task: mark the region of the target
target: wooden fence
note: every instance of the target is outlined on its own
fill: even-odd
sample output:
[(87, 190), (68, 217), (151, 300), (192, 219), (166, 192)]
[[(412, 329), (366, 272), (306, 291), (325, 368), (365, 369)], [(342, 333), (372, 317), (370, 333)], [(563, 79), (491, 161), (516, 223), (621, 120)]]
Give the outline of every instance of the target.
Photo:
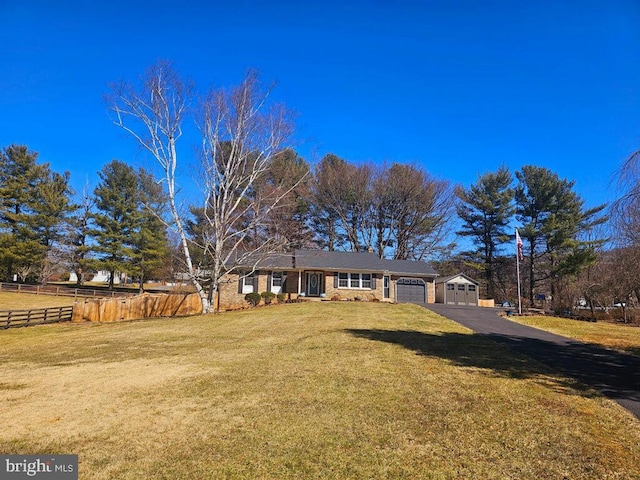
[(7, 329), (11, 327), (20, 327), (62, 322), (67, 321), (72, 321), (74, 306), (64, 306), (62, 307), (56, 307), (39, 309), (23, 310), (0, 311), (0, 327)]
[(73, 306), (69, 306), (24, 310), (0, 311), (0, 328), (21, 327), (69, 321), (78, 322), (109, 322), (158, 317), (166, 317), (196, 315), (202, 313), (201, 300), (197, 294), (152, 294), (146, 293), (135, 297), (117, 298), (86, 299), (75, 302)]
[(154, 294), (146, 293), (134, 297), (102, 299), (87, 299), (75, 303), (73, 310), (73, 316), (72, 321), (77, 322), (89, 321), (94, 322), (108, 322), (158, 317), (183, 316), (201, 314), (203, 309), (198, 294)]
[(22, 293), (58, 296), (66, 296), (76, 298), (95, 298), (132, 296), (137, 294), (133, 292), (111, 291), (103, 289), (76, 288), (57, 285), (33, 285), (14, 283), (0, 283), (0, 291)]

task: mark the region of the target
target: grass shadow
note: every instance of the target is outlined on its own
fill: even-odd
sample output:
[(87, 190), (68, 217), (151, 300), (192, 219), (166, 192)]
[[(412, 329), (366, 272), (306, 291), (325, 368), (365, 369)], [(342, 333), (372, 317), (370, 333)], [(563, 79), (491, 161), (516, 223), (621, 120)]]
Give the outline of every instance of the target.
[(640, 402), (640, 360), (632, 356), (582, 343), (569, 341), (562, 345), (547, 341), (522, 337), (488, 334), (465, 334), (449, 332), (437, 333), (427, 333), (410, 330), (346, 329), (347, 333), (360, 338), (399, 345), (420, 355), (445, 359), (457, 366), (480, 369), (492, 375), (518, 379), (530, 379), (566, 393), (575, 393), (590, 397), (596, 395), (594, 389), (617, 401)]

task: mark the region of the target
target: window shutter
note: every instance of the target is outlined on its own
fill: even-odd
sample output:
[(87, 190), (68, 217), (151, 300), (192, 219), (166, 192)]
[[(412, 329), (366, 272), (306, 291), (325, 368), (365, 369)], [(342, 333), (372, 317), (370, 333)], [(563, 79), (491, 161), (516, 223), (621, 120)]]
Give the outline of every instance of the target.
[(376, 274), (372, 274), (371, 279), (371, 287), (374, 291), (376, 288), (376, 279), (377, 275)]
[(243, 288), (244, 279), (242, 277), (242, 272), (238, 272), (238, 293), (241, 294), (242, 294)]
[(282, 272), (282, 283), (281, 292), (284, 293), (288, 292), (287, 287), (287, 272)]
[(266, 291), (271, 292), (272, 290), (272, 273), (270, 270), (267, 275), (267, 286)]
[(339, 284), (338, 285), (339, 279), (339, 274), (338, 272), (334, 272), (334, 288), (338, 288)]
[(259, 284), (259, 272), (257, 269), (254, 273), (254, 277), (253, 282), (254, 292), (260, 293), (258, 288)]

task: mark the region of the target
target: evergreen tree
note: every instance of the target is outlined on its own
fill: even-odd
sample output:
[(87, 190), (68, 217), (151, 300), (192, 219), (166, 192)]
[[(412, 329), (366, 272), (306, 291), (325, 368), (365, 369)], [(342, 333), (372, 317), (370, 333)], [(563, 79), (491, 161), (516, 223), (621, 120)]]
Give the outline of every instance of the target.
[(478, 249), (477, 254), (473, 255), (475, 261), (481, 263), (486, 286), (488, 298), (496, 298), (497, 293), (496, 270), (496, 258), (500, 250), (500, 246), (512, 238), (507, 230), (510, 221), (515, 211), (513, 203), (514, 197), (514, 190), (511, 186), (513, 177), (507, 167), (502, 166), (495, 172), (490, 172), (478, 177), (478, 181), (467, 189), (457, 187), (455, 193), (461, 201), (456, 207), (458, 215), (462, 221), (462, 228), (458, 233), (463, 236), (470, 237)]
[(537, 286), (547, 285), (553, 298), (561, 280), (576, 274), (596, 260), (595, 249), (603, 240), (587, 241), (582, 238), (595, 227), (607, 220), (600, 214), (606, 205), (584, 210), (584, 201), (573, 190), (574, 183), (561, 178), (546, 168), (534, 166), (524, 166), (516, 175), (518, 182), (515, 193), (516, 205), (516, 217), (522, 224), (521, 236), (528, 244), (528, 260), (526, 264), (528, 275), (529, 301), (533, 304)]
[(77, 285), (82, 285), (91, 263), (89, 257), (91, 250), (89, 243), (90, 229), (90, 224), (95, 201), (90, 192), (86, 184), (82, 194), (81, 202), (76, 208), (74, 213), (69, 220), (66, 246), (68, 251), (68, 257), (70, 268), (76, 275), (76, 281)]
[(163, 218), (166, 213), (167, 199), (162, 187), (149, 172), (141, 168), (138, 172), (138, 199), (139, 203), (137, 217), (138, 223), (133, 233), (133, 254), (132, 263), (134, 267), (132, 273), (139, 278), (140, 292), (144, 287), (144, 283), (158, 273), (166, 264), (171, 250), (168, 239), (166, 225)]
[(269, 169), (264, 177), (257, 183), (256, 188), (257, 194), (267, 199), (284, 191), (288, 192), (280, 201), (278, 205), (271, 210), (266, 228), (266, 235), (282, 245), (282, 249), (287, 251), (304, 248), (309, 248), (313, 246), (313, 233), (309, 227), (310, 205), (309, 190), (310, 168), (307, 162), (292, 149), (286, 149), (274, 156)]
[(53, 261), (59, 257), (52, 254), (61, 239), (64, 225), (73, 207), (70, 201), (69, 173), (59, 174), (51, 171), (49, 164), (36, 164), (37, 153), (28, 150), (27, 146), (11, 145), (0, 152), (0, 263), (4, 270), (4, 278), (11, 281), (16, 274), (21, 281), (34, 280), (44, 281), (52, 269)]
[(94, 268), (109, 271), (109, 288), (113, 289), (115, 274), (120, 273), (135, 274), (135, 269), (132, 262), (135, 252), (135, 231), (139, 220), (138, 177), (134, 169), (120, 161), (114, 160), (105, 166), (98, 174), (101, 181), (94, 191), (96, 212), (92, 216), (92, 223), (93, 227), (90, 231), (91, 235), (95, 240), (94, 250), (96, 257), (91, 263)]

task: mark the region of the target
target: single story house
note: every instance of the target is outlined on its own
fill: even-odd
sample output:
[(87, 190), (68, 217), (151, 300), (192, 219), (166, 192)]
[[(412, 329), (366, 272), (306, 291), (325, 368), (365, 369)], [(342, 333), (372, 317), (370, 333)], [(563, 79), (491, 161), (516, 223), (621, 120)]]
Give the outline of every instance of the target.
[(437, 274), (429, 264), (419, 261), (380, 259), (377, 255), (367, 252), (345, 252), (310, 250), (296, 250), (290, 253), (272, 254), (250, 266), (228, 274), (220, 284), (219, 305), (222, 309), (239, 307), (245, 305), (245, 294), (253, 292), (260, 293), (264, 292), (283, 293), (293, 298), (326, 299), (375, 300), (392, 302), (423, 303), (435, 303), (435, 281)]
[(435, 300), (437, 303), (461, 305), (473, 305), (477, 306), (479, 303), (479, 283), (466, 275), (459, 272), (459, 274), (446, 277), (437, 278), (435, 282)]

